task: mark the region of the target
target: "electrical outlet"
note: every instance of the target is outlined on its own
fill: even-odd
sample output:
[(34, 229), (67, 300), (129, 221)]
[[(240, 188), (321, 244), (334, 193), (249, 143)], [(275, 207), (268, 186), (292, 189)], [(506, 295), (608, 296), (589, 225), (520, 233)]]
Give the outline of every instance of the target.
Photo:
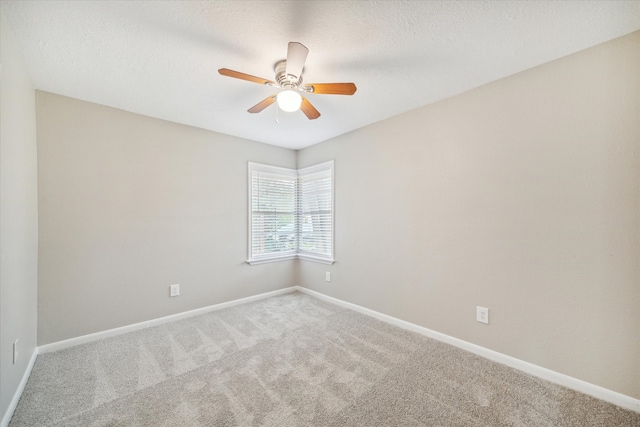
[(170, 285), (170, 297), (180, 296), (180, 290), (179, 288), (181, 286), (178, 284), (172, 284), (174, 285)]
[(488, 324), (489, 322), (489, 309), (484, 307), (477, 306), (477, 321), (483, 323)]
[(331, 282), (331, 274), (330, 272), (326, 272), (325, 277), (326, 282)]
[(18, 345), (17, 345), (19, 340), (17, 339), (16, 339), (13, 344), (13, 363), (14, 365), (17, 363), (18, 353)]

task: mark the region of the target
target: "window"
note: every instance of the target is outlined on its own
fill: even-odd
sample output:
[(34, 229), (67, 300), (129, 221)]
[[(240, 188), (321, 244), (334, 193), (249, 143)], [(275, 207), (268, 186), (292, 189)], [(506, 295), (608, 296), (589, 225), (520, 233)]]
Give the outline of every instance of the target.
[(333, 162), (329, 162), (307, 168), (298, 171), (298, 207), (297, 211), (298, 233), (298, 256), (303, 259), (326, 260), (333, 261)]
[(294, 170), (253, 163), (249, 163), (249, 263), (251, 264), (297, 258), (312, 260), (327, 263), (333, 263), (333, 161), (300, 170)]

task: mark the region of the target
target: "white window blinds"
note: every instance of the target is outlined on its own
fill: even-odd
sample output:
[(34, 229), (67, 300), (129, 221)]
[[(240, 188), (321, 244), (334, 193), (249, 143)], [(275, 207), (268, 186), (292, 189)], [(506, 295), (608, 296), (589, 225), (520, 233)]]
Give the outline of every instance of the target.
[(300, 258), (318, 258), (328, 260), (333, 260), (333, 162), (328, 162), (298, 171), (298, 213), (299, 241), (298, 250)]
[(287, 169), (250, 163), (250, 242), (250, 260), (258, 261), (267, 259), (288, 258), (295, 256), (297, 249), (296, 239), (297, 177), (296, 171)]
[(333, 263), (333, 162), (328, 162), (298, 171), (253, 163), (249, 163), (249, 263), (253, 264), (299, 257), (329, 263)]

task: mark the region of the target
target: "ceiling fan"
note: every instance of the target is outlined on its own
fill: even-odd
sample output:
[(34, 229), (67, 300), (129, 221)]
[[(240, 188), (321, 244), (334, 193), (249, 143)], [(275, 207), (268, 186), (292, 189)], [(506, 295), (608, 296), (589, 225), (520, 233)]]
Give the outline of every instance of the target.
[(302, 77), (305, 63), (309, 50), (299, 42), (289, 42), (287, 58), (275, 63), (275, 81), (269, 80), (225, 68), (217, 70), (222, 75), (282, 89), (279, 93), (270, 96), (249, 109), (248, 113), (258, 113), (277, 101), (279, 108), (285, 111), (292, 112), (301, 109), (308, 119), (313, 120), (318, 118), (320, 114), (317, 110), (301, 93), (345, 95), (353, 95), (357, 89), (354, 83), (324, 83), (302, 84)]

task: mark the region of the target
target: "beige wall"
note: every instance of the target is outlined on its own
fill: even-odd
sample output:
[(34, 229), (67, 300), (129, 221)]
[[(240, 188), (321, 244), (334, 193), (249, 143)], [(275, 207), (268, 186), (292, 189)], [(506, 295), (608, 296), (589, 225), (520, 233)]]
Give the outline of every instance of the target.
[[(36, 346), (37, 296), (37, 257), (38, 237), (36, 120), (35, 91), (21, 58), (17, 51), (14, 38), (0, 14), (0, 224), (0, 419), (8, 415), (7, 411), (23, 377)], [(13, 342), (18, 339), (18, 361), (13, 365)]]
[[(295, 152), (46, 93), (38, 92), (38, 168), (40, 221), (38, 343), (44, 344), (298, 284), (640, 399), (640, 389), (640, 227), (640, 32), (299, 151)], [(336, 265), (292, 261), (254, 266), (246, 265), (246, 161), (289, 167), (302, 167), (332, 159), (336, 162)], [(475, 322), (475, 305), (490, 307), (490, 326)], [(169, 299), (168, 285), (180, 282), (183, 295)], [(324, 271), (332, 271), (332, 283), (324, 282)]]
[[(292, 261), (253, 266), (247, 265), (247, 161), (260, 162), (286, 167), (296, 167), (296, 155), (294, 151), (150, 118), (45, 92), (38, 92), (38, 168), (40, 220), (38, 341), (40, 345), (135, 323), (298, 284)], [(175, 283), (181, 284), (181, 296), (169, 299), (168, 286)]]
[[(524, 72), (452, 98), (364, 128), (298, 152), (299, 168), (335, 158), (336, 202), (336, 265), (300, 263), (301, 282), (309, 288), (640, 399), (640, 154), (640, 32), (625, 37)], [(490, 308), (489, 326), (475, 321), (476, 304)], [(324, 271), (332, 271), (332, 283), (324, 282)]]

